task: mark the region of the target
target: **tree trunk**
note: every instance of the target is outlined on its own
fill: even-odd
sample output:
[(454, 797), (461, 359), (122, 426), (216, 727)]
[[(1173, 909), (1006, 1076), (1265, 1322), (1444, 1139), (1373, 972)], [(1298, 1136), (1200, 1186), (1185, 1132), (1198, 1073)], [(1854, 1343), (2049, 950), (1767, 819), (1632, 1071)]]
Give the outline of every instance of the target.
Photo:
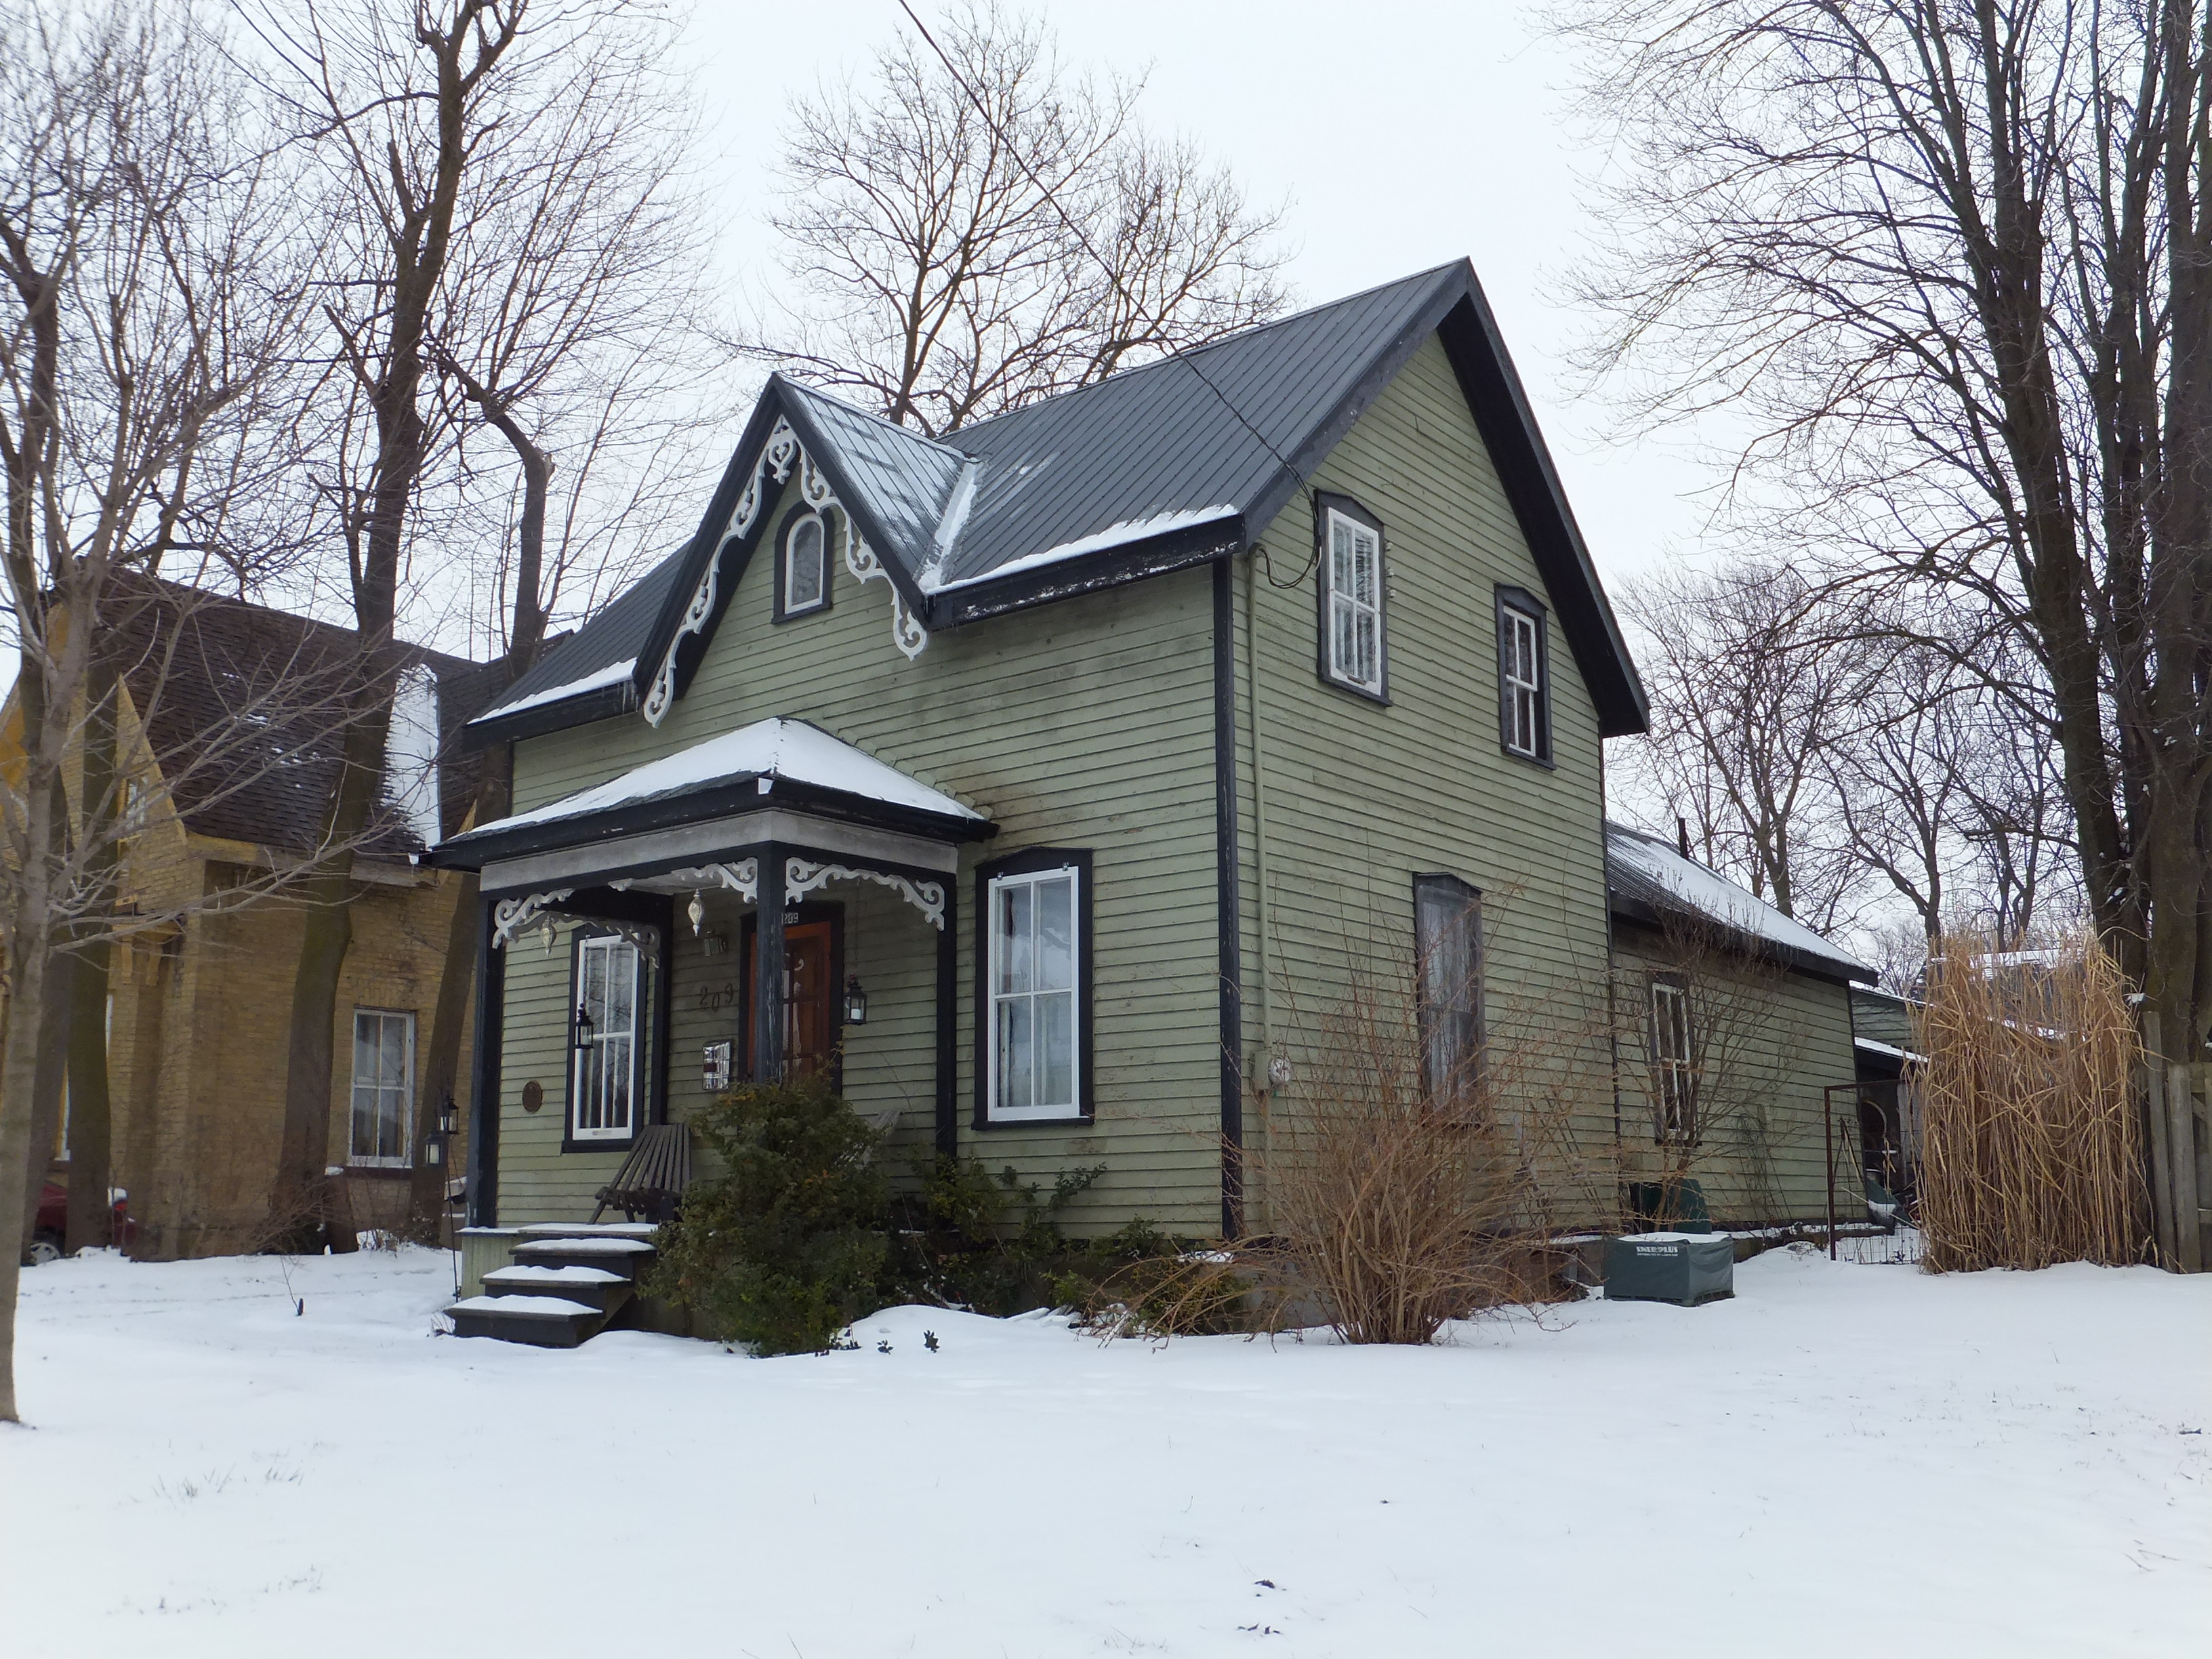
[(20, 1248), (28, 1249), (35, 1228), (37, 1209), (61, 1128), (75, 960), (64, 952), (52, 951), (47, 966), (44, 1000), (37, 1023), (31, 1086), (27, 1158), (21, 1167), (23, 1205), (20, 1230)]
[(87, 939), (72, 954), (69, 994), (67, 1069), (70, 1109), (70, 1176), (65, 1247), (71, 1253), (111, 1243), (112, 1122), (108, 1063), (111, 944), (106, 936), (115, 915), (118, 852), (116, 837), (120, 818), (117, 767), (117, 675), (115, 665), (94, 638), (88, 672), (80, 791), (88, 908), (73, 931)]

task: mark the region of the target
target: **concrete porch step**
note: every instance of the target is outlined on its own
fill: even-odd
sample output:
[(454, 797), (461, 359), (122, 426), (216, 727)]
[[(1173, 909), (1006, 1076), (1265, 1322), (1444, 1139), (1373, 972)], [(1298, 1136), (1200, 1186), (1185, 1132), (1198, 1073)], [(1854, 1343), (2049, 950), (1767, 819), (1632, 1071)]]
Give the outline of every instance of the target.
[(512, 1294), (470, 1297), (447, 1308), (457, 1337), (483, 1337), (527, 1345), (558, 1348), (574, 1348), (603, 1327), (606, 1316), (599, 1308), (565, 1297), (531, 1294)]
[(488, 1273), (483, 1277), (486, 1300), (524, 1296), (562, 1298), (593, 1308), (602, 1315), (611, 1315), (631, 1297), (635, 1284), (628, 1273), (594, 1266), (520, 1264)]

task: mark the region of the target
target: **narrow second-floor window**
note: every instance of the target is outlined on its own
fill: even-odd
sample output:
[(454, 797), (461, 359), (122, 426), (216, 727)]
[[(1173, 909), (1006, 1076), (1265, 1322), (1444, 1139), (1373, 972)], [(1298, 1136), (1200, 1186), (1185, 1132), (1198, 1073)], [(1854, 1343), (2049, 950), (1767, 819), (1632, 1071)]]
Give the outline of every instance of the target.
[(1337, 684), (1380, 699), (1386, 691), (1382, 534), (1379, 525), (1341, 507), (1329, 506), (1323, 511), (1322, 573), (1322, 665), (1324, 678)]
[(822, 515), (808, 511), (789, 520), (783, 533), (778, 618), (786, 619), (823, 608), (828, 601), (830, 579), (828, 530)]
[(1547, 763), (1551, 757), (1550, 726), (1543, 616), (1536, 607), (1501, 596), (1498, 609), (1502, 742), (1508, 753)]

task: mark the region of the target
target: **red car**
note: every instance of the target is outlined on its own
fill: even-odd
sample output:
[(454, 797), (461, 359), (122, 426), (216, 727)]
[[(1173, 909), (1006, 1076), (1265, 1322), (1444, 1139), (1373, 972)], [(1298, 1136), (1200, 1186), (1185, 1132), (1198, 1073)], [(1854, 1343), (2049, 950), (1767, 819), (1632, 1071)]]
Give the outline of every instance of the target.
[[(36, 1214), (32, 1243), (23, 1259), (25, 1265), (40, 1265), (61, 1258), (64, 1249), (68, 1193), (66, 1186), (49, 1180), (43, 1185)], [(125, 1247), (135, 1240), (135, 1223), (127, 1214), (127, 1194), (120, 1189), (112, 1189), (112, 1243)]]

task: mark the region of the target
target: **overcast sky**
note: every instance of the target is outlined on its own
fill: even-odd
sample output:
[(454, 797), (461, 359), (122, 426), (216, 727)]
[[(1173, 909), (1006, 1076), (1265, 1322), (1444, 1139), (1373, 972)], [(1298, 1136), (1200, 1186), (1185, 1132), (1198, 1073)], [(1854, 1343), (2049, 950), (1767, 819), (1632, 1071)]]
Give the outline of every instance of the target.
[[(1322, 303), (1461, 256), (1473, 258), (1530, 394), (1601, 573), (1615, 580), (1672, 544), (1693, 545), (1703, 514), (1693, 494), (1711, 478), (1678, 447), (1612, 441), (1603, 405), (1571, 398), (1565, 355), (1584, 323), (1560, 298), (1563, 271), (1583, 252), (1587, 223), (1577, 178), (1595, 159), (1572, 147), (1568, 64), (1513, 0), (1224, 3), (1220, 0), (1090, 0), (1044, 6), (1071, 64), (1152, 72), (1140, 112), (1150, 126), (1182, 131), (1232, 167), (1255, 201), (1286, 200), (1291, 276), (1302, 303)], [(716, 173), (727, 192), (728, 231), (723, 256), (731, 275), (756, 289), (773, 279), (777, 249), (764, 224), (780, 129), (790, 97), (862, 68), (903, 20), (896, 0), (823, 0), (779, 7), (702, 0), (691, 28)]]

